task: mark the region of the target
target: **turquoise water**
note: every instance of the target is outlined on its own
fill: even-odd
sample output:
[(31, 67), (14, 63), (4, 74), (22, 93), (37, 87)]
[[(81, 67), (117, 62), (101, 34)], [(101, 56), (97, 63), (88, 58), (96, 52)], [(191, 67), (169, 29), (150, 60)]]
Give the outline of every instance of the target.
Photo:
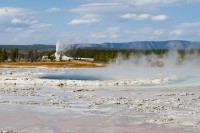
[(172, 80), (169, 81), (169, 82), (158, 84), (145, 84), (142, 86), (147, 87), (183, 87), (196, 86), (200, 86), (200, 77), (194, 76), (195, 77), (189, 76), (188, 77), (184, 77)]
[(180, 85), (200, 85), (200, 77), (194, 76), (189, 76), (185, 78), (181, 78), (178, 80), (172, 81), (171, 84)]

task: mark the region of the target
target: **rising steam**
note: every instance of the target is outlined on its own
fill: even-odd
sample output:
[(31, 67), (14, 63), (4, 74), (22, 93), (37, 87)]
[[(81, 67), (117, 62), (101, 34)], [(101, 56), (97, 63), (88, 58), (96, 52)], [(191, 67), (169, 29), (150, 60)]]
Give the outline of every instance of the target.
[(143, 79), (147, 78), (166, 77), (181, 77), (196, 76), (200, 76), (198, 72), (199, 70), (200, 72), (200, 56), (196, 53), (191, 54), (187, 53), (183, 58), (177, 51), (169, 51), (169, 52), (161, 57), (158, 55), (153, 54), (146, 56), (147, 55), (142, 55), (138, 56), (134, 55), (130, 56), (129, 59), (125, 59), (121, 56), (118, 56), (117, 61), (118, 59), (119, 64), (111, 63), (106, 69), (108, 70), (106, 70), (108, 74), (106, 75), (111, 75), (116, 79)]
[(56, 45), (56, 52), (58, 55), (63, 53), (65, 49), (64, 45), (62, 44), (60, 40), (57, 40)]
[(123, 56), (118, 56), (116, 60), (118, 61), (114, 62), (111, 62), (108, 66), (104, 68), (88, 69), (82, 69), (75, 71), (68, 72), (63, 74), (51, 75), (50, 74), (48, 78), (55, 79), (60, 79), (81, 80), (141, 80), (162, 79), (166, 78), (171, 79), (177, 79), (198, 76), (200, 76), (200, 58), (199, 54), (195, 53), (191, 54), (189, 53), (184, 56), (182, 56), (176, 51), (171, 51), (166, 54), (161, 56), (159, 55), (152, 54), (147, 56), (148, 55), (134, 55), (134, 54), (127, 59), (124, 59)]

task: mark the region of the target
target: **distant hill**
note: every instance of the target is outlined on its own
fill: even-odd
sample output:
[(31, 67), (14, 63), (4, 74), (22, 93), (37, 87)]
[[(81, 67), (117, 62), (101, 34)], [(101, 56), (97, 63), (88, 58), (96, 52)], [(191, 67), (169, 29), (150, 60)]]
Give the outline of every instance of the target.
[(56, 46), (55, 45), (51, 45), (39, 44), (36, 44), (32, 45), (0, 45), (0, 48), (3, 48), (7, 50), (8, 51), (13, 48), (18, 48), (18, 49), (26, 51), (31, 50), (55, 50)]
[(122, 43), (109, 43), (95, 44), (89, 43), (91, 44), (78, 44), (70, 45), (66, 48), (69, 49), (121, 49), (138, 50), (156, 50), (160, 49), (171, 50), (183, 50), (196, 49), (200, 49), (200, 42), (194, 42), (179, 40), (171, 40), (167, 41), (138, 41)]
[[(169, 50), (183, 50), (196, 49), (200, 49), (200, 42), (193, 42), (181, 40), (170, 40), (168, 41), (137, 41), (131, 42), (113, 43), (104, 43), (100, 44), (90, 43), (84, 43), (68, 45), (66, 46), (66, 50), (69, 49), (114, 49), (118, 50), (122, 49), (127, 50), (156, 50), (160, 49)], [(24, 51), (31, 50), (44, 50), (46, 51), (51, 50), (55, 50), (56, 48), (56, 46), (54, 45), (36, 44), (32, 45), (0, 45), (0, 48), (5, 48), (3, 49), (9, 50), (13, 48), (18, 48), (21, 50), (26, 50)]]

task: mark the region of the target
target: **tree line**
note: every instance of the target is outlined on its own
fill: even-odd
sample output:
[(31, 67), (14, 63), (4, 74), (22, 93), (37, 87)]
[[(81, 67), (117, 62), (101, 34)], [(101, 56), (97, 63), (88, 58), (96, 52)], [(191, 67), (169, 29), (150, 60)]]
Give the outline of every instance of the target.
[[(94, 58), (94, 61), (97, 62), (106, 62), (110, 61), (114, 59), (119, 55), (126, 59), (130, 57), (130, 55), (135, 56), (140, 56), (144, 55), (146, 56), (154, 54), (159, 56), (162, 57), (168, 53), (170, 51), (168, 50), (163, 49), (157, 50), (123, 50), (105, 49), (72, 49), (74, 50), (70, 50), (66, 51), (66, 55), (71, 57), (78, 58)], [(180, 58), (184, 58), (186, 54), (198, 54), (200, 57), (200, 50), (177, 50), (178, 55), (179, 53)]]
[(76, 58), (94, 58), (94, 61), (97, 62), (107, 62), (116, 58), (119, 54), (125, 58), (129, 58), (130, 55), (138, 55), (136, 56), (143, 55), (148, 55), (152, 54), (161, 55), (161, 56), (165, 54), (166, 54), (167, 50), (122, 50), (106, 49), (101, 49), (97, 50), (87, 49), (79, 49), (75, 50), (68, 50), (66, 53), (67, 56), (70, 56)]
[(0, 48), (0, 62), (10, 61), (13, 62), (36, 62), (41, 61), (42, 57), (44, 56), (48, 56), (49, 59), (53, 58), (52, 60), (54, 59), (52, 55), (55, 53), (55, 50), (50, 51), (32, 50), (27, 51), (27, 50), (25, 51), (17, 48), (13, 48), (9, 50), (6, 51), (4, 48)]
[[(107, 62), (111, 61), (116, 58), (119, 54), (124, 58), (129, 58), (131, 55), (136, 56), (149, 55), (153, 54), (157, 55), (161, 57), (170, 51), (166, 50), (126, 50), (106, 49), (72, 49), (67, 51), (64, 54), (70, 57), (77, 58), (94, 58), (94, 61), (97, 62)], [(0, 48), (0, 62), (8, 61), (9, 60), (12, 62), (37, 62), (41, 61), (42, 57), (45, 56), (50, 60), (48, 61), (55, 61), (55, 54), (54, 56), (55, 50), (41, 50), (43, 51), (33, 50), (25, 51), (21, 49), (16, 48), (12, 48), (12, 49), (6, 51), (4, 48)], [(196, 54), (200, 55), (200, 50), (178, 50), (178, 52), (181, 58), (184, 58), (185, 55), (189, 53), (190, 54), (198, 53)]]

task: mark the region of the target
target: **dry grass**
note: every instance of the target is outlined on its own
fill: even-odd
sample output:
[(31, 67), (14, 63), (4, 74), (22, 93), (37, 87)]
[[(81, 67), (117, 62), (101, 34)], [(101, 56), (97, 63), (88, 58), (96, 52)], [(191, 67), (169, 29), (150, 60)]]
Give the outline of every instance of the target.
[(54, 68), (82, 68), (82, 67), (87, 68), (99, 67), (103, 67), (106, 65), (104, 64), (100, 64), (88, 62), (76, 61), (71, 61), (69, 62), (36, 62), (32, 63), (26, 62), (16, 62), (4, 63), (0, 63), (0, 68), (35, 68), (39, 67)]

